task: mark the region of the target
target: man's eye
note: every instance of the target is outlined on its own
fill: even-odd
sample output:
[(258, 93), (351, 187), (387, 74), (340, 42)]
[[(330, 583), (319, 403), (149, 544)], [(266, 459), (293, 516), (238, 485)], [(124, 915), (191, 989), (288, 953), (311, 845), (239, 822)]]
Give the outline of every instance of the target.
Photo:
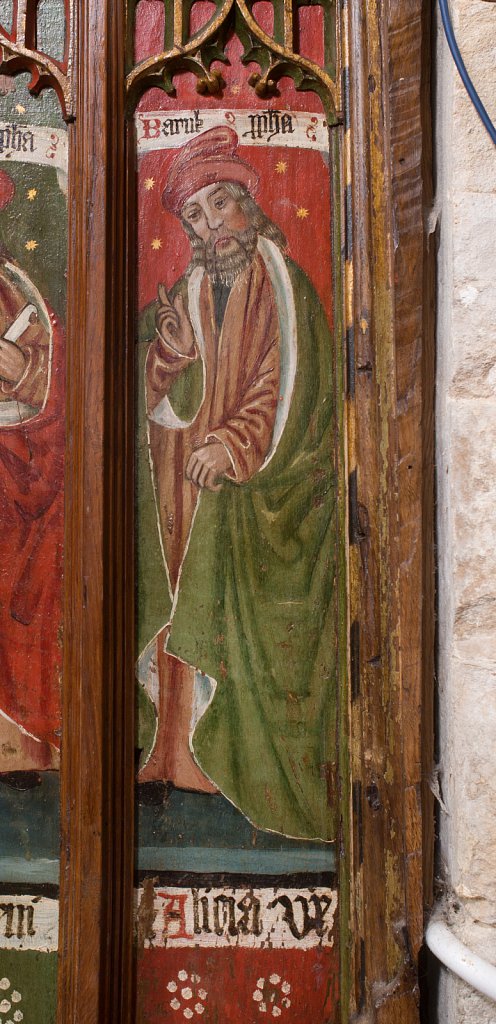
[(196, 212), (189, 214), (187, 219), (191, 222), (193, 222), (199, 220), (200, 216), (199, 212)]
[(216, 209), (222, 209), (226, 204), (226, 199), (220, 199), (215, 202)]

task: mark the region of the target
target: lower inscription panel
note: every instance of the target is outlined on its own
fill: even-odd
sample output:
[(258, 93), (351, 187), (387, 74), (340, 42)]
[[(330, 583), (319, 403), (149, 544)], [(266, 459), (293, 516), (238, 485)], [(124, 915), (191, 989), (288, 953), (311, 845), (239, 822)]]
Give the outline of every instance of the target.
[(268, 1018), (279, 1018), (287, 1024), (303, 1024), (315, 1020), (333, 1021), (338, 1003), (338, 977), (339, 965), (337, 944), (338, 900), (336, 888), (327, 885), (254, 887), (242, 882), (218, 884), (212, 878), (187, 887), (164, 883), (147, 877), (136, 891), (136, 911), (140, 988), (140, 1021), (162, 1021), (199, 1020), (237, 1024), (241, 1018), (249, 1024)]
[(198, 887), (188, 888), (156, 887), (153, 879), (148, 879), (138, 893), (137, 920), (140, 944), (146, 948), (193, 948), (212, 949), (231, 948), (254, 949), (332, 949), (335, 942), (334, 930), (337, 911), (337, 892), (320, 888), (313, 889), (232, 887)]

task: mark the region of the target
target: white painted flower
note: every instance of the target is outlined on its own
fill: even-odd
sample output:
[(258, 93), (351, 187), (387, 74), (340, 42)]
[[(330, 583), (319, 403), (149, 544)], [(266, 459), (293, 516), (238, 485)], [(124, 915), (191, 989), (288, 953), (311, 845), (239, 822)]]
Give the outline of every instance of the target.
[(285, 1008), (289, 1009), (291, 1006), (291, 1000), (286, 997), (282, 999), (282, 1004)]
[(263, 992), (258, 989), (254, 991), (253, 996), (253, 1000), (256, 1002), (261, 1002), (263, 999)]
[(7, 1013), (11, 1008), (11, 1003), (7, 1000), (5, 999), (0, 1002), (0, 1012), (5, 1013)]
[(200, 983), (201, 979), (197, 974), (192, 974), (190, 977), (191, 982), (196, 985)]
[(273, 1017), (277, 1017), (281, 1016), (282, 1011), (281, 1010), (278, 1006), (274, 1006), (272, 1010), (272, 1015)]
[(282, 988), (282, 992), (287, 995), (291, 992), (291, 985), (286, 981), (284, 981), (281, 987)]
[(176, 1011), (179, 1010), (181, 1005), (178, 999), (174, 998), (170, 1003), (171, 1008)]
[(24, 1016), (22, 1011), (18, 1010), (16, 1010), (13, 1015), (14, 1022), (18, 1022), (22, 1021)]
[(188, 975), (187, 971), (181, 969), (178, 973), (178, 977), (180, 981), (184, 981), (188, 980)]
[(10, 997), (12, 1002), (16, 1003), (20, 1002), (22, 998), (20, 993), (17, 991), (13, 991)]
[(198, 995), (200, 999), (205, 1000), (207, 997), (207, 991), (204, 989), (199, 989), (198, 991)]
[(190, 1000), (192, 998), (193, 994), (192, 990), (190, 987), (186, 987), (181, 990), (181, 994), (182, 998), (186, 1000)]
[(267, 1007), (265, 1002), (262, 1002), (259, 1006), (259, 1011), (262, 1013), (266, 1013), (267, 1011)]
[(275, 985), (279, 985), (279, 984), (281, 980), (280, 976), (276, 974), (272, 974), (269, 979), (271, 984)]
[(0, 980), (0, 990), (7, 990), (10, 986), (10, 980), (5, 977)]
[(265, 983), (265, 979), (263, 978), (259, 978), (256, 984), (257, 984), (257, 988), (262, 989), (263, 989)]
[(193, 1016), (193, 1012), (189, 1007), (184, 1010), (183, 1015), (188, 1020), (192, 1018)]
[(205, 1010), (205, 1006), (201, 1003), (197, 1003), (195, 1006), (195, 1011), (198, 1015), (202, 1015), (203, 1014)]
[(176, 982), (172, 981), (167, 984), (167, 990), (171, 993), (173, 993), (177, 991), (177, 986)]

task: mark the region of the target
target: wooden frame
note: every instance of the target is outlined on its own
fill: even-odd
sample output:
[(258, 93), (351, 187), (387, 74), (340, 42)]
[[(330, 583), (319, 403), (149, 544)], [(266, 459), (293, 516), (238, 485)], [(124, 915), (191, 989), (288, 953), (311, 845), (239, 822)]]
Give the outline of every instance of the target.
[(59, 990), (59, 1023), (101, 1021), (123, 1022), (132, 1019), (134, 704), (133, 639), (133, 581), (127, 556), (133, 544), (133, 376), (132, 324), (128, 317), (127, 244), (127, 154), (124, 109), (124, 57), (125, 21), (123, 7), (108, 0), (80, 0), (73, 39), (74, 65), (78, 70), (75, 86), (75, 123), (71, 130), (70, 167), (70, 228), (71, 248), (68, 309), (68, 434), (70, 455), (67, 466), (65, 616), (65, 680), (63, 711), (61, 911)]
[[(430, 897), (432, 874), (432, 806), (426, 781), (431, 763), (433, 646), (432, 500), (433, 380), (432, 251), (423, 224), (430, 196), (428, 0), (395, 1), (385, 9), (375, 0), (345, 0), (342, 7), (346, 274), (344, 294), (348, 371), (347, 425), (350, 535), (350, 775), (349, 798), (352, 845), (344, 857), (341, 885), (350, 871), (349, 925), (343, 924), (343, 963), (352, 965), (343, 979), (343, 1021), (354, 1013), (381, 1023), (418, 1021), (418, 953), (422, 939), (422, 900)], [(34, 88), (52, 85), (63, 100), (70, 125), (70, 257), (68, 324), (68, 449), (66, 493), (65, 643), (62, 790), (61, 949), (59, 980), (59, 1024), (130, 1023), (134, 1018), (133, 971), (133, 828), (134, 776), (133, 579), (128, 556), (133, 540), (133, 408), (132, 238), (126, 119), (126, 22), (123, 5), (110, 0), (80, 0), (73, 10), (71, 81), (30, 53), (26, 40), (4, 46), (4, 71), (32, 69)], [(424, 844), (422, 840), (421, 786), (424, 798)]]
[(351, 214), (354, 241), (348, 287), (350, 495), (351, 659), (352, 691), (351, 724), (352, 745), (356, 1009), (378, 1022), (418, 1021), (418, 957), (423, 935), (423, 902), (429, 902), (432, 885), (432, 805), (427, 784), (432, 762), (433, 624), (433, 252), (424, 228), (424, 212), (430, 201), (430, 3), (412, 2), (392, 3), (386, 11), (378, 3), (348, 4), (350, 52)]

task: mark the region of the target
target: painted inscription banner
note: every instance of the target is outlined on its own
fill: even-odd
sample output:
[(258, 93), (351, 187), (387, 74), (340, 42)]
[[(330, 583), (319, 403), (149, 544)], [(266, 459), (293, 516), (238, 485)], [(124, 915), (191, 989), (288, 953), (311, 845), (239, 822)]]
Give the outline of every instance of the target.
[(219, 125), (223, 121), (237, 132), (239, 146), (282, 146), (289, 148), (318, 149), (326, 154), (329, 149), (329, 134), (326, 119), (311, 112), (292, 112), (270, 108), (266, 110), (205, 110), (164, 112), (159, 110), (136, 114), (138, 154), (161, 149), (174, 149), (181, 143)]
[(55, 167), (67, 177), (67, 132), (65, 128), (56, 130), (52, 127), (46, 127), (42, 125), (20, 124), (15, 121), (10, 122), (0, 121), (0, 161), (30, 163), (42, 166)]
[(0, 950), (14, 950), (23, 951), (30, 950), (45, 953), (57, 952), (58, 938), (59, 909), (58, 900), (40, 895), (31, 896), (19, 894), (0, 896)]
[(146, 888), (138, 891), (137, 927), (146, 927), (143, 936), (144, 948), (181, 948), (308, 949), (315, 947), (333, 947), (335, 939), (334, 928), (337, 905), (337, 892), (323, 889), (281, 889), (237, 888), (226, 886), (220, 888), (190, 888), (158, 887), (153, 890), (153, 922), (148, 911), (148, 892)]

